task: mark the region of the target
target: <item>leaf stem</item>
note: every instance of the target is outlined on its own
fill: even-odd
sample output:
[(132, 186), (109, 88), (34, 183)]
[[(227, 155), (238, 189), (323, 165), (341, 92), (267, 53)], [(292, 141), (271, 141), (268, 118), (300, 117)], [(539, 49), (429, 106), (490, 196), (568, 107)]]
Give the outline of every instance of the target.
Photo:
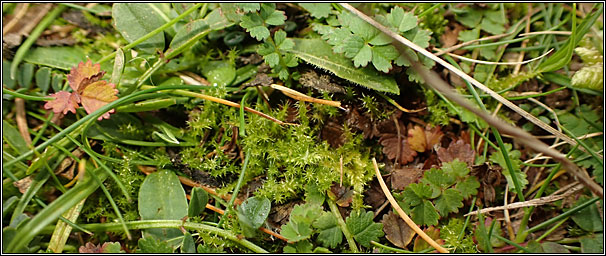
[(20, 98), (28, 100), (37, 101), (47, 101), (55, 99), (52, 97), (47, 97), (33, 96), (19, 93), (6, 88), (3, 88), (3, 93), (4, 93)]
[(340, 212), (335, 202), (331, 199), (327, 200), (326, 200), (328, 204), (331, 211), (337, 220), (337, 222), (347, 241), (350, 249), (353, 253), (359, 253), (359, 251), (352, 235), (349, 231), (345, 222), (342, 217)]
[(415, 253), (410, 251), (397, 248), (392, 247), (385, 245), (379, 243), (371, 240), (370, 242), (371, 244), (383, 249), (384, 249), (399, 253)]
[(246, 173), (246, 171), (250, 156), (250, 151), (247, 151), (246, 154), (242, 169), (235, 188), (230, 199), (227, 204), (226, 209), (224, 213), (217, 226), (221, 227), (227, 216), (233, 209), (232, 208), (241, 187)]

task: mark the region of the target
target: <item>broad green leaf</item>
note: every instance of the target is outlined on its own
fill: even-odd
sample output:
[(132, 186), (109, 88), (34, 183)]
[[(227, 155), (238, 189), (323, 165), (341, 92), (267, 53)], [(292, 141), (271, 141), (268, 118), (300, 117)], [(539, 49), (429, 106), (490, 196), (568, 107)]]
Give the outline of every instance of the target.
[[(112, 16), (114, 25), (117, 31), (130, 43), (135, 41), (156, 29), (164, 24), (164, 20), (160, 17), (150, 5), (141, 3), (115, 3), (112, 8)], [(164, 37), (164, 33), (162, 32), (154, 35), (135, 47), (145, 52), (151, 54), (155, 53), (158, 50), (163, 51), (165, 44)]]
[(201, 214), (204, 210), (209, 200), (209, 196), (207, 192), (203, 189), (199, 187), (193, 187), (191, 193), (191, 197), (188, 208), (188, 216), (191, 217), (197, 216)]
[(21, 154), (26, 152), (30, 150), (29, 149), (25, 141), (17, 129), (12, 126), (5, 120), (3, 120), (3, 127), (2, 132), (4, 139), (5, 142), (7, 142), (13, 147), (17, 150), (17, 152)]
[(411, 219), (418, 225), (437, 225), (438, 223), (439, 216), (434, 206), (431, 202), (427, 200), (423, 200), (423, 203), (415, 207), (411, 211)]
[(313, 65), (329, 71), (339, 77), (371, 89), (384, 92), (399, 94), (399, 89), (393, 77), (382, 75), (370, 67), (360, 68), (356, 68), (350, 60), (338, 54), (333, 53), (330, 45), (321, 39), (292, 39), (295, 43), (294, 48), (288, 51), (293, 53), (299, 58)]
[(570, 253), (570, 251), (565, 247), (564, 246), (554, 242), (545, 242), (541, 243), (541, 245), (542, 248), (544, 253), (553, 254), (557, 254)]
[(357, 242), (366, 247), (370, 247), (370, 241), (378, 241), (378, 238), (382, 237), (384, 234), (382, 230), (382, 224), (373, 222), (373, 211), (368, 212), (359, 209), (351, 212), (346, 221), (346, 225), (348, 229), (352, 234)]
[(81, 62), (86, 61), (87, 58), (84, 52), (80, 48), (72, 47), (38, 47), (34, 49), (29, 51), (24, 57), (24, 61), (31, 63), (69, 71), (72, 67), (76, 66)]
[(343, 236), (342, 232), (340, 228), (337, 224), (337, 221), (333, 214), (329, 212), (323, 212), (322, 216), (313, 222), (313, 227), (318, 229), (319, 233), (317, 239), (317, 241), (321, 243), (324, 246), (332, 248), (336, 248), (342, 241), (342, 236)]
[[(597, 208), (596, 204), (592, 204), (580, 210), (571, 216), (572, 220), (582, 229), (586, 231), (594, 232), (599, 231), (603, 231), (603, 225), (601, 217), (600, 219), (600, 214)], [(576, 201), (573, 207), (578, 206), (588, 200), (588, 198), (584, 197)]]
[(584, 253), (604, 253), (604, 249), (603, 248), (604, 244), (603, 233), (599, 233), (594, 236), (584, 237), (580, 239), (581, 247), (581, 252)]
[[(60, 220), (58, 220), (50, 240), (49, 244), (48, 249), (52, 250), (54, 253), (61, 253), (63, 250), (69, 236), (72, 230), (72, 226), (71, 226)], [(78, 203), (78, 204), (71, 208), (62, 215), (63, 217), (72, 222), (75, 223), (79, 216), (86, 199), (84, 199)]]
[(264, 223), (266, 219), (269, 214), (271, 208), (271, 204), (270, 200), (266, 198), (250, 197), (240, 205), (237, 209), (237, 214), (240, 225), (249, 229), (244, 232), (247, 237), (254, 237), (254, 233), (249, 231), (254, 231), (260, 227)]
[(158, 239), (152, 236), (148, 236), (142, 238), (138, 240), (138, 246), (140, 250), (140, 251), (137, 252), (144, 253), (171, 253), (173, 252), (173, 248), (166, 242)]
[(226, 86), (230, 85), (236, 77), (236, 69), (234, 65), (230, 61), (220, 60), (218, 61), (210, 61), (206, 63), (202, 69), (202, 73), (210, 83), (214, 86)]
[(449, 213), (454, 212), (458, 212), (458, 208), (462, 207), (463, 205), (462, 201), (463, 197), (460, 192), (454, 189), (450, 188), (444, 191), (441, 195), (435, 202), (435, 207), (439, 212), (442, 217), (446, 217)]
[(34, 75), (34, 65), (30, 63), (24, 63), (20, 65), (19, 72), (17, 75), (17, 81), (21, 88), (29, 88), (33, 79)]
[[(147, 176), (141, 186), (139, 191), (138, 202), (138, 209), (142, 220), (179, 220), (188, 215), (188, 210), (187, 201), (184, 190), (177, 176), (174, 172), (166, 170), (160, 170)], [(182, 235), (181, 230), (173, 228), (174, 229), (149, 229), (144, 231), (144, 237), (152, 236), (164, 240), (177, 237)]]
[(2, 62), (2, 82), (3, 86), (5, 86), (10, 89), (15, 89), (16, 81), (16, 80), (11, 78), (10, 74), (10, 70), (11, 62), (3, 59)]
[(186, 232), (183, 237), (183, 240), (181, 244), (181, 248), (180, 249), (181, 253), (196, 253), (196, 249), (194, 240), (191, 234), (192, 233)]
[(330, 3), (299, 3), (299, 5), (305, 9), (310, 13), (312, 17), (319, 18), (324, 18), (328, 17), (332, 9), (332, 7)]
[[(175, 36), (171, 42), (169, 47), (171, 52), (170, 55), (175, 55), (184, 50), (183, 47), (186, 47), (192, 45), (196, 42), (202, 37), (206, 35), (210, 32), (214, 30), (219, 30), (230, 26), (234, 23), (230, 21), (221, 13), (221, 9), (215, 9), (210, 13), (203, 19), (199, 19), (188, 23), (181, 28), (177, 32)], [(173, 52), (178, 51), (180, 52)]]
[[(196, 4), (193, 3), (186, 3), (182, 2), (178, 3), (173, 2), (172, 5), (173, 8), (179, 15), (183, 13)], [(198, 13), (194, 12), (192, 13), (191, 13), (187, 16), (185, 21), (188, 22), (196, 19), (197, 18), (197, 14)]]
[(13, 196), (2, 202), (2, 218), (8, 214), (8, 213), (14, 209), (14, 206), (16, 206), (19, 200), (20, 199), (16, 196)]
[(35, 74), (35, 79), (37, 87), (41, 89), (41, 91), (45, 94), (47, 93), (50, 87), (51, 77), (51, 69), (47, 67), (42, 67), (37, 70)]
[(124, 71), (125, 64), (125, 55), (121, 47), (116, 50), (116, 55), (114, 59), (114, 63), (112, 72), (110, 80), (110, 83), (112, 83), (118, 86), (120, 82), (121, 77)]

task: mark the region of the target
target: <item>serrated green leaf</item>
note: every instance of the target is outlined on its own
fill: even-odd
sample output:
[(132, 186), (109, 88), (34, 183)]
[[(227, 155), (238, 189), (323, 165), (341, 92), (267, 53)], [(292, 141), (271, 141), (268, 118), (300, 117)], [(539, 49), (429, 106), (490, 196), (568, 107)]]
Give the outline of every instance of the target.
[(269, 66), (273, 68), (274, 67), (278, 66), (280, 61), (280, 57), (278, 53), (274, 52), (264, 56), (265, 61)]
[(462, 207), (463, 205), (462, 201), (463, 197), (460, 192), (454, 189), (450, 188), (444, 191), (441, 195), (435, 202), (435, 207), (439, 212), (442, 217), (446, 217), (449, 213), (454, 212), (458, 212), (458, 208)]
[(299, 5), (305, 9), (310, 13), (312, 17), (319, 18), (324, 18), (328, 17), (332, 9), (332, 7), (330, 3), (299, 3)]
[(505, 32), (505, 28), (502, 23), (498, 23), (490, 19), (486, 18), (483, 18), (480, 24), (480, 28), (485, 31), (489, 33), (494, 35), (501, 34)]
[(241, 17), (240, 26), (246, 29), (247, 33), (248, 31), (252, 37), (260, 41), (266, 39), (270, 34), (268, 28), (264, 26), (262, 18), (258, 14), (254, 13), (249, 13)]
[(471, 30), (464, 30), (459, 32), (458, 40), (463, 41), (461, 42), (466, 42), (478, 39), (480, 34), (480, 29), (481, 28), (477, 27)]
[(246, 12), (248, 12), (259, 11), (261, 7), (260, 3), (236, 3), (236, 6)]
[(391, 11), (386, 17), (393, 27), (397, 28), (399, 32), (405, 32), (417, 26), (417, 17), (413, 13), (409, 12), (404, 12), (403, 8), (399, 7), (394, 7)]
[(342, 238), (343, 234), (340, 228), (337, 224), (337, 221), (333, 214), (328, 212), (323, 212), (322, 216), (320, 216), (317, 220), (313, 222), (313, 227), (318, 229), (319, 233), (316, 239), (323, 245), (331, 248), (335, 248), (342, 242)]
[(426, 198), (430, 198), (432, 196), (432, 192), (431, 187), (428, 186), (420, 183), (413, 183), (406, 187), (415, 193), (418, 197), (422, 199)]
[(103, 253), (125, 253), (125, 251), (121, 250), (121, 247), (120, 242), (105, 242), (102, 247), (103, 249)]
[(439, 169), (438, 169), (433, 168), (425, 172), (424, 176), (421, 180), (427, 184), (436, 186), (437, 187), (444, 189), (449, 187), (454, 184), (455, 180), (454, 175), (452, 174)]
[(480, 184), (477, 180), (477, 178), (473, 176), (469, 176), (471, 177), (467, 177), (464, 181), (460, 181), (455, 185), (455, 189), (459, 191), (463, 197), (464, 198), (466, 199), (473, 195), (477, 194), (477, 189), (479, 188)]
[(383, 46), (376, 46), (372, 47), (372, 62), (374, 67), (378, 70), (386, 73), (392, 68), (391, 61), (395, 59), (399, 56), (399, 53), (395, 47), (391, 45), (387, 45)]
[[(526, 174), (520, 170), (521, 162), (520, 157), (522, 153), (518, 150), (512, 150), (512, 145), (508, 143), (505, 143), (505, 148), (507, 149), (510, 160), (515, 174), (518, 181), (522, 187), (522, 190), (528, 184), (528, 180), (526, 178)], [(503, 155), (500, 150), (492, 153), (489, 159), (492, 162), (500, 165), (503, 169), (502, 173), (506, 178), (509, 185), (510, 191), (514, 191), (515, 187), (512, 178), (505, 161)]]
[(356, 67), (361, 67), (359, 66), (365, 67), (372, 59), (372, 51), (371, 47), (368, 44), (364, 44), (362, 48), (359, 51), (353, 58), (355, 68)]
[(327, 70), (339, 77), (374, 90), (399, 94), (399, 89), (393, 77), (383, 76), (375, 70), (368, 67), (360, 69), (354, 67), (351, 61), (340, 55), (334, 54), (329, 44), (321, 39), (292, 39), (295, 43), (295, 47), (289, 51), (296, 55), (299, 58), (311, 64)]
[(415, 27), (415, 28), (404, 33), (404, 37), (405, 37), (412, 42), (422, 48), (427, 48), (429, 45), (429, 41), (431, 37), (432, 32), (428, 31), (429, 30), (420, 29), (419, 27)]
[(312, 233), (311, 224), (306, 222), (295, 219), (291, 219), (288, 223), (282, 226), (280, 234), (286, 238), (287, 238), (289, 242), (293, 242), (300, 241), (306, 239), (310, 237)]
[(278, 49), (283, 50), (288, 50), (293, 48), (294, 46), (294, 41), (293, 43), (292, 39), (286, 38), (287, 34), (286, 32), (282, 30), (279, 30), (274, 33), (274, 41), (278, 48)]
[(284, 12), (275, 10), (275, 4), (271, 3), (264, 3), (261, 5), (261, 9), (260, 14), (266, 24), (272, 25), (276, 26), (284, 24), (286, 17), (284, 14)]
[(353, 235), (355, 240), (362, 245), (366, 247), (370, 247), (370, 241), (378, 241), (378, 238), (382, 237), (384, 234), (382, 230), (382, 224), (373, 222), (373, 212), (367, 212), (363, 209), (359, 209), (351, 212), (346, 221), (346, 225), (348, 229)]
[(364, 46), (368, 46), (361, 37), (357, 36), (349, 36), (349, 37), (345, 39), (342, 43), (343, 50), (345, 57), (352, 58), (356, 57), (362, 49)]
[(283, 252), (286, 253), (312, 253), (313, 245), (312, 243), (306, 240), (302, 241), (300, 241), (293, 244), (288, 245), (284, 247)]
[(439, 215), (434, 206), (431, 202), (427, 200), (423, 200), (423, 203), (415, 207), (411, 211), (411, 219), (418, 225), (437, 225), (438, 223)]
[(470, 170), (468, 168), (466, 163), (461, 161), (457, 159), (454, 160), (443, 164), (441, 168), (444, 172), (445, 173), (449, 174), (455, 176), (453, 177), (463, 178), (467, 176)]

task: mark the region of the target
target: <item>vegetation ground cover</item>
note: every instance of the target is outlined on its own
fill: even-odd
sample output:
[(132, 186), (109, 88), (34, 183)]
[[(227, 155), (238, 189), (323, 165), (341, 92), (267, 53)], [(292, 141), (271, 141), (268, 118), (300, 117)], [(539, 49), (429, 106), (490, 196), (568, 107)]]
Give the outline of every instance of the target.
[[(69, 252), (101, 253), (262, 253), (434, 253), (603, 253), (603, 110), (603, 4), (583, 3), (269, 3), (3, 3), (2, 123), (3, 169), (2, 203), (3, 253)], [(446, 82), (462, 101), (436, 87), (436, 82)]]

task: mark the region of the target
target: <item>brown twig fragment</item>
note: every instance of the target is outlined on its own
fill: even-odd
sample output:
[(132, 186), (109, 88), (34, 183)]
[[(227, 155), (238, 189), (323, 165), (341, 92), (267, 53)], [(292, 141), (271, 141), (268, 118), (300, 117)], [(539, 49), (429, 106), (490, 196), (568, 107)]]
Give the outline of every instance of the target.
[(276, 84), (271, 84), (270, 87), (281, 91), (283, 94), (296, 100), (304, 101), (322, 104), (331, 106), (339, 108), (343, 110), (345, 110), (341, 107), (341, 103), (338, 101), (334, 101), (314, 98), (301, 93), (292, 89)]
[(441, 246), (418, 227), (416, 223), (410, 219), (410, 218), (400, 207), (396, 201), (391, 194), (382, 178), (380, 171), (379, 171), (377, 163), (375, 158), (372, 159), (377, 178), (384, 193), (387, 198), (392, 206), (397, 211), (400, 216), (410, 227), (416, 233), (424, 240), (434, 248), (441, 253), (448, 253), (448, 250), (447, 250)]
[(29, 146), (32, 144), (30, 133), (29, 134), (28, 127), (26, 118), (25, 107), (25, 100), (21, 98), (15, 98), (16, 116), (15, 116), (18, 129), (26, 144)]

